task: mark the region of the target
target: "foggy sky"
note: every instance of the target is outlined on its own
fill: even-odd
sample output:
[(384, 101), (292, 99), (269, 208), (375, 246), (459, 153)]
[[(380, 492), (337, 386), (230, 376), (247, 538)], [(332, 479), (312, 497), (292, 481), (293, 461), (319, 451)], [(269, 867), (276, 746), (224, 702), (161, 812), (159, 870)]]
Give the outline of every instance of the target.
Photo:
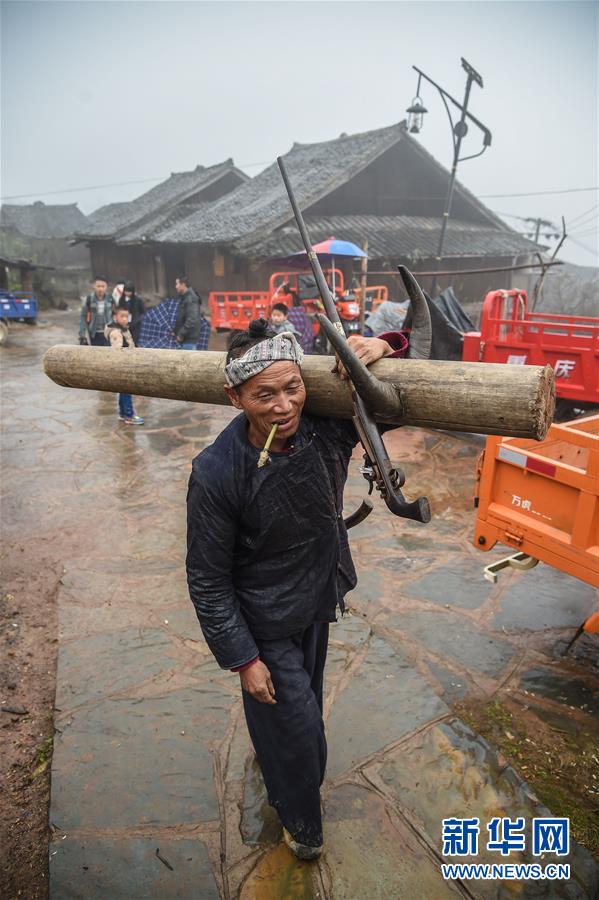
[[(416, 87), (415, 63), (461, 100), (466, 77), (459, 62), (462, 55), (483, 75), (484, 88), (473, 87), (470, 110), (493, 131), (493, 146), (479, 159), (467, 161), (459, 169), (458, 178), (477, 195), (587, 188), (598, 184), (598, 4), (594, 2), (292, 2), (51, 2), (2, 2), (2, 196), (37, 194), (5, 202), (77, 203), (85, 214), (108, 202), (132, 199), (173, 172), (216, 163), (230, 156), (252, 176), (297, 142), (313, 142), (388, 125), (403, 119)], [(561, 256), (583, 265), (597, 264), (598, 194), (588, 191), (582, 193), (483, 199), (493, 210), (523, 216), (540, 216), (558, 223), (563, 212), (578, 243), (568, 242)], [(422, 95), (429, 112), (419, 140), (445, 166), (451, 163), (451, 137), (445, 111), (435, 89), (423, 84)], [(46, 192), (144, 179), (147, 183), (50, 195)], [(476, 153), (481, 145), (478, 133), (472, 128), (462, 151)], [(514, 218), (505, 218), (512, 227), (526, 228)]]

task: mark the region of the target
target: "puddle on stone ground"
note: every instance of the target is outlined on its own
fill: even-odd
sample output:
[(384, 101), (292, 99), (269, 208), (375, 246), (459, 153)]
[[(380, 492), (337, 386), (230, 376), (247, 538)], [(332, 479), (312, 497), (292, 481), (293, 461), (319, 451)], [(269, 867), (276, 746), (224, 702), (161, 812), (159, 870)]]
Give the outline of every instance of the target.
[(569, 643), (574, 637), (576, 632), (573, 630), (572, 634), (568, 636), (566, 640), (558, 640), (552, 649), (552, 656), (560, 661), (572, 661), (592, 672), (594, 677), (597, 677), (597, 671), (599, 668), (599, 634), (582, 633), (576, 640), (571, 647), (567, 649)]
[(597, 734), (599, 723), (593, 723), (589, 722), (588, 728), (583, 727), (578, 719), (573, 718), (570, 714), (562, 714), (537, 705), (530, 705), (529, 709), (540, 719), (548, 725), (552, 730), (564, 735), (564, 738), (569, 744), (572, 737), (574, 747), (579, 748), (581, 743), (580, 736), (590, 738), (593, 732)]
[(595, 689), (581, 679), (565, 674), (547, 670), (540, 667), (525, 671), (520, 678), (520, 684), (522, 689), (562, 704), (568, 707), (573, 707), (594, 716), (599, 715), (599, 690)]
[(250, 845), (278, 843), (282, 837), (282, 827), (277, 813), (269, 804), (260, 768), (254, 757), (247, 762), (244, 781), (242, 813), (240, 826), (243, 842)]
[(263, 856), (244, 884), (239, 895), (240, 900), (319, 900), (322, 896), (318, 886), (318, 869), (313, 863), (299, 862), (283, 843)]
[[(478, 818), (480, 823), (478, 855), (460, 858), (460, 862), (492, 863), (506, 862), (502, 855), (487, 848), (488, 832), (486, 826), (494, 816), (525, 819), (526, 850), (510, 853), (509, 862), (537, 861), (531, 854), (531, 837), (532, 819), (536, 816), (548, 816), (548, 810), (538, 802), (526, 784), (487, 741), (457, 718), (435, 726), (412, 738), (381, 761), (371, 763), (364, 771), (367, 777), (397, 803), (409, 820), (426, 832), (435, 847), (442, 849), (442, 820), (448, 818)], [(558, 860), (570, 864), (572, 876), (570, 882), (485, 882), (483, 891), (479, 882), (471, 881), (466, 882), (475, 895), (486, 900), (509, 896), (556, 898), (593, 898), (599, 886), (599, 868), (587, 851), (572, 841), (570, 855)]]

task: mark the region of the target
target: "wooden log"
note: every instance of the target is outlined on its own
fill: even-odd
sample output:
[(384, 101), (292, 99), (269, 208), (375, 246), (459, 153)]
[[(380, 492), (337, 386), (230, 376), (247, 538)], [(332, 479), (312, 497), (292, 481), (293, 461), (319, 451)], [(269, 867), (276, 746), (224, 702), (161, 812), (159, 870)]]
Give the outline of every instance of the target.
[[(554, 373), (550, 367), (523, 366), (445, 361), (383, 359), (370, 368), (379, 379), (394, 384), (402, 400), (403, 415), (396, 420), (398, 424), (539, 439), (544, 438), (553, 418), (555, 403)], [(225, 353), (212, 351), (183, 352), (175, 350), (133, 349), (116, 352), (112, 349), (57, 345), (46, 351), (43, 366), (47, 375), (61, 386), (222, 405), (229, 402), (223, 390)], [(332, 357), (306, 356), (301, 372), (307, 389), (306, 411), (316, 415), (352, 418), (352, 407), (349, 385), (331, 372), (334, 361)]]

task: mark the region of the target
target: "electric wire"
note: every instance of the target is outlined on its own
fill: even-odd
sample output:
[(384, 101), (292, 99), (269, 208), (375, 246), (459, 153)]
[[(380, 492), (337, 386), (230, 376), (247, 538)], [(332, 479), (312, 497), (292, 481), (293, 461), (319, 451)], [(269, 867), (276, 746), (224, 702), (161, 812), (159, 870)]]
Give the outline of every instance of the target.
[[(159, 182), (166, 179), (160, 177), (147, 179), (95, 185), (47, 191), (38, 191), (34, 193), (15, 195), (3, 195), (0, 199), (4, 201), (68, 193), (74, 193), (113, 187), (124, 186), (153, 182)], [(595, 191), (599, 190), (598, 186), (591, 187), (516, 193), (507, 193), (483, 195), (477, 195), (479, 199), (507, 198), (516, 197), (527, 197)], [(251, 163), (242, 163), (236, 164), (238, 168), (250, 168), (268, 164), (272, 161), (267, 160)], [(388, 199), (420, 200), (424, 198), (420, 195), (412, 197), (389, 197)], [(425, 197), (429, 200), (446, 200), (446, 195)]]
[(592, 213), (599, 208), (599, 202), (592, 207), (588, 210), (571, 219), (569, 225), (573, 225), (577, 223), (579, 219), (585, 218), (588, 214)]
[[(151, 178), (113, 183), (107, 183), (82, 187), (74, 187), (65, 189), (46, 191), (40, 191), (33, 193), (17, 195), (3, 195), (0, 200), (5, 201), (60, 194), (81, 192), (100, 189), (124, 186), (130, 186), (153, 182), (160, 182), (165, 180), (164, 176)], [(271, 161), (258, 161), (260, 162), (234, 164), (239, 168), (250, 168), (268, 164)]]

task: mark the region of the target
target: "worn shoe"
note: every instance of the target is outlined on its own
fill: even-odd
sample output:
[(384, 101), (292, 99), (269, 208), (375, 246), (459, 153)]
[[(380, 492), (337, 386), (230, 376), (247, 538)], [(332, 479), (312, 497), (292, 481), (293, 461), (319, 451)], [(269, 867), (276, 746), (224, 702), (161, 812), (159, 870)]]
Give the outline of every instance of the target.
[(128, 418), (124, 418), (125, 424), (132, 425), (136, 425), (138, 426), (143, 425), (145, 421), (143, 417), (135, 415), (135, 416)]
[(297, 858), (303, 860), (316, 860), (321, 856), (323, 848), (322, 845), (318, 846), (310, 846), (297, 842), (288, 831), (284, 827), (283, 834), (284, 842)]

